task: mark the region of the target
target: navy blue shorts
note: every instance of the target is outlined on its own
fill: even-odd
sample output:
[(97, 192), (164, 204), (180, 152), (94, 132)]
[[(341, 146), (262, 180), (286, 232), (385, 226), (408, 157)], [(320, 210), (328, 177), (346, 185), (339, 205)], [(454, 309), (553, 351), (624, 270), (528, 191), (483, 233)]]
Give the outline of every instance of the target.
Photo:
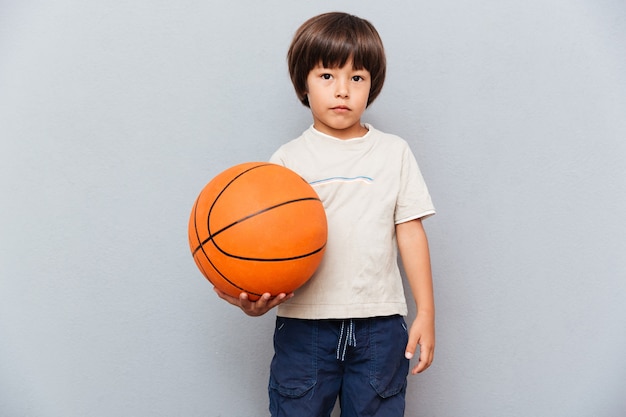
[(269, 386), (270, 412), (273, 417), (329, 417), (336, 402), (339, 397), (342, 417), (360, 417), (371, 416), (400, 417), (404, 415), (406, 389), (409, 361), (404, 357), (408, 336), (406, 325), (402, 315), (362, 319), (330, 320), (306, 320), (277, 317), (274, 338), (275, 355), (272, 359)]

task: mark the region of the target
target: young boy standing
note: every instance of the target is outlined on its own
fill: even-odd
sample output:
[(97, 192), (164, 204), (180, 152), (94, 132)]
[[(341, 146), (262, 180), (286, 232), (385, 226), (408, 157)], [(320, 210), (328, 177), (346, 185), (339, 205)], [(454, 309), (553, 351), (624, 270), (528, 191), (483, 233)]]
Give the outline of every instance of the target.
[[(435, 343), (434, 302), (428, 244), (421, 220), (435, 213), (427, 188), (408, 144), (398, 137), (381, 132), (361, 121), (361, 116), (381, 91), (386, 69), (384, 49), (378, 33), (368, 21), (343, 13), (327, 13), (309, 19), (296, 32), (288, 53), (290, 75), (299, 100), (312, 111), (313, 125), (300, 136), (279, 148), (270, 160), (296, 171), (314, 187), (325, 207), (328, 221), (328, 240), (325, 256), (317, 272), (296, 294), (265, 295), (252, 303), (244, 292), (239, 298), (230, 297), (216, 290), (219, 296), (250, 315), (256, 316), (278, 307), (269, 388), (271, 416), (308, 417), (329, 416), (338, 397), (343, 417), (372, 416), (392, 417), (404, 415), (406, 386), (409, 362), (420, 345), (419, 361), (411, 373), (420, 373), (432, 363)], [(417, 309), (417, 316), (408, 330), (403, 317), (408, 311), (397, 261), (398, 249)]]

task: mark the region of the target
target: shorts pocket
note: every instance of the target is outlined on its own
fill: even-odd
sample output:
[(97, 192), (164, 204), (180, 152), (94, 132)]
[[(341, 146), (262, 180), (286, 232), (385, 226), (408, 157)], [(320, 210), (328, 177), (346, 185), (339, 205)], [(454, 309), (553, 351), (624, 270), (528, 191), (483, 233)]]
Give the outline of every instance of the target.
[(377, 324), (371, 328), (372, 358), (370, 372), (370, 384), (381, 398), (387, 398), (398, 394), (406, 390), (409, 361), (404, 355), (408, 338), (408, 332), (404, 320), (402, 316), (394, 316), (380, 320)]
[(303, 396), (316, 385), (317, 366), (316, 362), (317, 338), (317, 325), (314, 321), (293, 319), (277, 317), (274, 338), (274, 347), (275, 351), (270, 368), (270, 375), (269, 388), (277, 392), (284, 397), (299, 398)]

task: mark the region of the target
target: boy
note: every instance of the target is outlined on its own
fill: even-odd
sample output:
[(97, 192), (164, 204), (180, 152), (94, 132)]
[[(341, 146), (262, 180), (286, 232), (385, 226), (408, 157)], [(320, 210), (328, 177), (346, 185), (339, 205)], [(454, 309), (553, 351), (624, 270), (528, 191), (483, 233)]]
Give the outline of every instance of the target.
[[(419, 362), (412, 370), (413, 374), (424, 371), (432, 362), (435, 341), (433, 292), (427, 239), (421, 220), (436, 213), (414, 157), (405, 141), (361, 123), (361, 115), (382, 90), (386, 68), (384, 49), (378, 33), (368, 21), (343, 13), (327, 13), (309, 19), (296, 32), (288, 53), (289, 72), (298, 97), (312, 112), (313, 125), (298, 138), (280, 147), (270, 160), (297, 172), (315, 188), (327, 212), (329, 234), (325, 256), (317, 272), (296, 294), (265, 295), (252, 303), (244, 292), (237, 299), (216, 291), (219, 296), (254, 317), (277, 307), (276, 329), (274, 336), (275, 355), (272, 361), (269, 388), (271, 416), (312, 417), (329, 416), (338, 397), (342, 416), (403, 416), (409, 361), (420, 344)], [(396, 258), (399, 251), (417, 308), (417, 315), (408, 331), (403, 318), (408, 312)]]

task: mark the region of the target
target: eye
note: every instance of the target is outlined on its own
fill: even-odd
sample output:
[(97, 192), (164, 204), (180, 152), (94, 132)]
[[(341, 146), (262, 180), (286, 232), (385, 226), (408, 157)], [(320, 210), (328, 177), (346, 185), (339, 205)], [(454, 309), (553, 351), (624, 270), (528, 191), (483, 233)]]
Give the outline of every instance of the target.
[(321, 75), (321, 78), (325, 80), (328, 80), (332, 78), (331, 74), (326, 73)]
[(363, 77), (359, 75), (354, 75), (356, 76), (352, 76), (352, 81), (359, 82), (359, 81), (363, 81), (364, 79)]

